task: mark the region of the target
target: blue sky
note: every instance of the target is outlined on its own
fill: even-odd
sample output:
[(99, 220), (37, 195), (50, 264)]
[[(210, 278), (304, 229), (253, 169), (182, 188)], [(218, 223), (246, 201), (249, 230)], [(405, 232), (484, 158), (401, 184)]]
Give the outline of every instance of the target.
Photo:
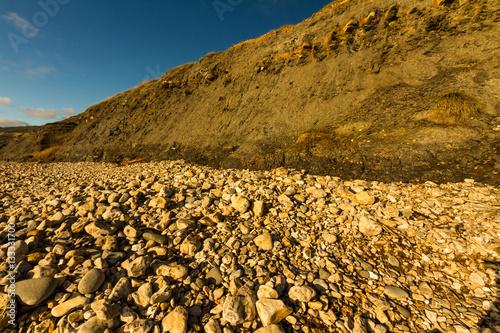
[(318, 11), (333, 0), (152, 0), (146, 1), (108, 0), (0, 0), (0, 126), (31, 124), (39, 125), (60, 120), (66, 117), (83, 112), (90, 106), (108, 97), (128, 89), (152, 77), (157, 78), (168, 70), (185, 63), (197, 61), (207, 53), (223, 51), (235, 44), (248, 39), (254, 38), (287, 24), (296, 24)]

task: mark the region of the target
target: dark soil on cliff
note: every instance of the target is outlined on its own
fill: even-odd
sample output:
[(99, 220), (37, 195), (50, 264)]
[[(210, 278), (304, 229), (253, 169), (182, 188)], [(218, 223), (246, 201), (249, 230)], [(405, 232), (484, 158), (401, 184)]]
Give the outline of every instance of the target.
[(349, 0), (334, 2), (310, 18), (295, 26), (287, 26), (256, 39), (236, 45), (224, 52), (207, 55), (199, 61), (170, 70), (158, 80), (147, 82), (91, 107), (83, 113), (62, 122), (47, 125), (11, 140), (0, 151), (0, 157), (21, 160), (37, 160), (36, 154), (49, 148), (62, 146), (48, 155), (59, 161), (107, 161), (143, 158), (150, 160), (177, 159), (224, 168), (268, 169), (281, 166), (307, 170), (314, 173), (382, 181), (461, 181), (468, 177), (485, 183), (500, 184), (500, 37), (500, 3), (496, 0), (399, 1), (379, 0), (372, 1)]

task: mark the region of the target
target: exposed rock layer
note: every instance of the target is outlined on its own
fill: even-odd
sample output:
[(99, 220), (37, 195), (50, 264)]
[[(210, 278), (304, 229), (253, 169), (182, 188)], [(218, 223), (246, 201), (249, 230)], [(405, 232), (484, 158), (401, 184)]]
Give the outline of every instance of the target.
[[(466, 178), (499, 185), (500, 107), (500, 4), (497, 0), (401, 1), (378, 0), (374, 1), (349, 0), (334, 2), (312, 17), (295, 26), (288, 26), (251, 41), (244, 42), (218, 54), (209, 54), (198, 62), (172, 69), (159, 79), (145, 83), (91, 107), (82, 114), (61, 122), (48, 125), (12, 140), (0, 152), (0, 158), (32, 160), (54, 159), (62, 161), (110, 161), (123, 158), (145, 158), (149, 160), (178, 159), (219, 167), (266, 169), (282, 166), (303, 169), (316, 173), (386, 181), (462, 181)], [(442, 99), (452, 95), (464, 97), (447, 103)], [(54, 150), (40, 155), (36, 153), (55, 146)], [(56, 128), (59, 135), (52, 135)]]

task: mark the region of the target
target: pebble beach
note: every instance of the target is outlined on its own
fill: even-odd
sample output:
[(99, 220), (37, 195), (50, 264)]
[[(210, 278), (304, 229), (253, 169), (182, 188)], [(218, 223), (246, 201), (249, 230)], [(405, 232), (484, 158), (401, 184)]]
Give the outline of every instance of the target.
[(102, 163), (53, 163), (49, 164), (0, 162), (0, 332), (74, 333), (175, 333), (198, 332), (216, 333), (245, 332), (271, 333), (296, 332), (312, 333), (329, 332), (361, 333), (418, 332), (491, 333), (500, 331), (500, 188), (465, 179), (462, 183), (437, 184), (430, 182), (415, 184), (349, 180), (281, 168), (270, 171), (220, 170), (174, 161), (153, 163), (139, 163), (121, 167)]

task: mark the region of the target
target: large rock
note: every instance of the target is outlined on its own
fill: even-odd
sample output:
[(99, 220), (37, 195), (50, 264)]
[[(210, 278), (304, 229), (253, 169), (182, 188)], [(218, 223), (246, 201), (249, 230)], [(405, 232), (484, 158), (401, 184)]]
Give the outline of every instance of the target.
[(42, 278), (19, 281), (15, 283), (15, 292), (22, 304), (31, 305), (38, 305), (50, 296), (55, 290), (58, 285), (58, 280), (51, 277), (42, 277)]
[(256, 306), (257, 312), (260, 318), (263, 325), (266, 326), (278, 323), (292, 313), (292, 309), (286, 306), (282, 300), (276, 299), (264, 299), (256, 301)]
[(186, 333), (187, 331), (188, 312), (185, 308), (181, 306), (177, 306), (173, 311), (163, 318), (162, 323), (163, 332), (167, 333)]

